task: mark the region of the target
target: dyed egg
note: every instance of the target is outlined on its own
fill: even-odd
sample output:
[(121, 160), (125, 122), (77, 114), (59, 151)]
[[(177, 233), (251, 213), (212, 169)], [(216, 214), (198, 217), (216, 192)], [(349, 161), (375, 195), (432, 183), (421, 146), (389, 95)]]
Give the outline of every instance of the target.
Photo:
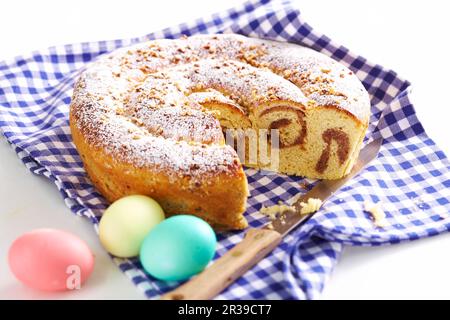
[(94, 265), (94, 257), (90, 249), (84, 241), (72, 234), (64, 231), (52, 229), (37, 229), (21, 236), (14, 241), (9, 250), (8, 258), (10, 269), (17, 279), (26, 285), (35, 289), (49, 291), (57, 291), (77, 289), (83, 284), (92, 272)]
[(145, 237), (151, 229), (164, 220), (164, 212), (158, 203), (154, 200), (146, 196), (138, 195), (132, 195), (120, 199), (114, 202), (104, 213), (100, 221), (99, 228), (99, 235), (101, 243), (108, 252), (117, 257), (133, 257), (139, 254), (140, 247)]
[(167, 219), (158, 225), (148, 234), (143, 243), (140, 252), (140, 260), (145, 270), (151, 275), (158, 279), (167, 281), (184, 280), (202, 271), (212, 259), (214, 255), (217, 242), (215, 234), (210, 225), (201, 219), (190, 215), (179, 215)]

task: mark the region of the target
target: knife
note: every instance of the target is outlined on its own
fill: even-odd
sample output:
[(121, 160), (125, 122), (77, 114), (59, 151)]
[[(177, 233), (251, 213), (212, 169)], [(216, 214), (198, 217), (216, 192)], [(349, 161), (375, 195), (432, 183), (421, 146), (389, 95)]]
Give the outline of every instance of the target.
[(348, 181), (356, 175), (371, 161), (376, 158), (383, 140), (379, 138), (366, 145), (361, 151), (359, 156), (350, 173), (341, 179), (335, 180), (323, 180), (317, 183), (311, 190), (300, 197), (293, 206), (296, 209), (284, 212), (284, 219), (277, 219), (267, 224), (261, 228), (252, 228), (248, 230), (243, 240), (230, 250), (201, 273), (176, 289), (162, 296), (161, 299), (168, 300), (204, 300), (213, 298), (255, 265), (278, 246), (282, 239), (286, 235), (295, 228), (304, 223), (311, 218), (313, 214), (305, 215), (300, 215), (301, 205), (302, 202), (307, 202), (309, 198), (317, 198), (322, 200), (322, 204), (338, 190)]

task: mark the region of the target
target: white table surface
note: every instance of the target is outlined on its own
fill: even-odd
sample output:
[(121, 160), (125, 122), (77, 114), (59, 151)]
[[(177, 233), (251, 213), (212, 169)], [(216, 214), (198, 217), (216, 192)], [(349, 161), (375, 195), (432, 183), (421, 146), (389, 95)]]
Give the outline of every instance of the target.
[[(145, 298), (111, 261), (102, 248), (92, 227), (89, 222), (72, 214), (65, 206), (56, 188), (47, 180), (29, 173), (3, 138), (0, 138), (0, 287), (0, 298), (19, 299), (141, 299)], [(305, 0), (297, 2), (305, 19), (314, 27), (372, 61), (393, 69), (413, 83), (417, 112), (427, 132), (446, 153), (450, 154), (449, 106), (448, 92), (450, 68), (448, 32), (450, 25), (446, 1), (411, 2), (386, 0), (370, 1), (345, 0), (339, 1)], [(0, 15), (0, 60), (35, 49), (57, 44), (137, 36), (227, 7), (240, 2), (235, 0), (221, 1), (170, 1), (100, 1), (80, 0), (76, 2), (48, 1), (15, 1), (3, 3)], [(436, 237), (389, 247), (367, 248), (346, 248), (323, 293), (322, 299), (450, 298), (450, 233)], [(14, 239), (23, 233), (38, 227), (48, 227), (65, 229), (85, 239), (96, 255), (96, 265), (93, 274), (82, 290), (66, 293), (43, 293), (26, 288), (14, 279), (7, 266), (7, 250)]]

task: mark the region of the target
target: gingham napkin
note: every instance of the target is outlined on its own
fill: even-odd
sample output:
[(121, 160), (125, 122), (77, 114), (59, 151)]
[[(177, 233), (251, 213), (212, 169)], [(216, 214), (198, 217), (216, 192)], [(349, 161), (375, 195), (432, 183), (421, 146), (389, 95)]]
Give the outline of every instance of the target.
[[(395, 72), (373, 64), (315, 31), (302, 20), (299, 10), (287, 2), (260, 0), (250, 2), (222, 13), (132, 39), (86, 43), (54, 47), (0, 63), (0, 126), (5, 136), (29, 170), (38, 175), (42, 175), (53, 181), (61, 193), (65, 202), (75, 214), (89, 218), (96, 228), (101, 214), (107, 204), (88, 179), (71, 138), (68, 121), (68, 110), (74, 81), (86, 64), (102, 54), (133, 43), (156, 38), (171, 38), (202, 33), (234, 32), (250, 36), (298, 43), (312, 48), (336, 59), (355, 72), (370, 94), (372, 105), (371, 125), (365, 142), (382, 135), (384, 141), (378, 158), (327, 202), (321, 210), (304, 225), (287, 236), (276, 250), (217, 297), (223, 299), (312, 299), (318, 296), (337, 262), (344, 245), (373, 246), (398, 243), (435, 235), (450, 230), (450, 164), (445, 155), (424, 132), (409, 99), (409, 83), (399, 78)], [(248, 169), (247, 173), (251, 191), (246, 216), (252, 227), (258, 227), (266, 221), (258, 212), (261, 205), (270, 206), (306, 191), (301, 186), (305, 181), (311, 185), (315, 182), (283, 175), (267, 175)], [(158, 281), (145, 273), (137, 259), (114, 259), (120, 268), (150, 298), (156, 298), (161, 294), (176, 287), (179, 283)], [(381, 202), (387, 215), (388, 227), (377, 228), (363, 209), (364, 201)], [(218, 234), (219, 241), (216, 259), (242, 239), (244, 232)]]

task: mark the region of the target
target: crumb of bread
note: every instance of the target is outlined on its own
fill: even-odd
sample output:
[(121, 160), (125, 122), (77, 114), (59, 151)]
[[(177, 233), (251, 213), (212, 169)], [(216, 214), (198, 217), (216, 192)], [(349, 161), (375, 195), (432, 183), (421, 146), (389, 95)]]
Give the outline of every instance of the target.
[(381, 208), (381, 202), (374, 203), (368, 202), (370, 201), (365, 201), (364, 204), (364, 210), (369, 213), (370, 213), (373, 219), (373, 223), (378, 227), (382, 228), (387, 226), (388, 224), (385, 213)]
[(313, 213), (319, 210), (322, 205), (322, 200), (315, 198), (309, 198), (307, 202), (302, 202), (300, 203), (301, 209), (300, 214), (304, 215)]
[(281, 216), (285, 211), (292, 211), (296, 209), (292, 206), (290, 206), (285, 204), (279, 203), (279, 204), (268, 207), (262, 206), (260, 210), (260, 213), (268, 217), (269, 219), (274, 220)]
[[(280, 219), (283, 224), (285, 217), (284, 212), (289, 211), (297, 211), (294, 205), (302, 194), (298, 194), (291, 199), (287, 201), (288, 205), (280, 201), (277, 205), (274, 205), (269, 207), (261, 206), (260, 213), (266, 216), (271, 220)], [(322, 200), (315, 198), (309, 198), (307, 202), (301, 202), (300, 204), (301, 208), (300, 213), (301, 215), (310, 214), (315, 212), (319, 210), (322, 204)]]

